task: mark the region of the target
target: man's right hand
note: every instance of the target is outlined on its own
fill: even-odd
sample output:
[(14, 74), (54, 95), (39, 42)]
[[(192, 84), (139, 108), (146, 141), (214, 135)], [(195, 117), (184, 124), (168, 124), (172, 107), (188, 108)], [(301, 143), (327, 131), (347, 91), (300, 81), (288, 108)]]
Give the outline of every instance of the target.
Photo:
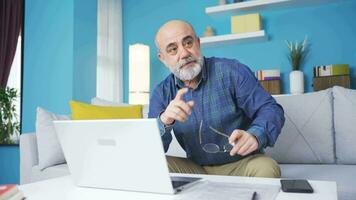
[(166, 109), (160, 116), (161, 121), (166, 125), (170, 125), (174, 123), (176, 119), (177, 120), (183, 122), (187, 120), (192, 111), (192, 108), (194, 104), (193, 100), (186, 102), (184, 100), (184, 94), (188, 92), (189, 88), (185, 88), (178, 90), (178, 91), (175, 98), (171, 101)]

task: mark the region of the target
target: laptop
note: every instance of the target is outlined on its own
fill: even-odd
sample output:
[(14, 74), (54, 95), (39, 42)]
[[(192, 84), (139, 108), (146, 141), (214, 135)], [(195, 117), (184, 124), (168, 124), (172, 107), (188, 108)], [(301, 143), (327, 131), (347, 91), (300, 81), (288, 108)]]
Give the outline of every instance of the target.
[(76, 120), (54, 121), (54, 125), (61, 145), (72, 177), (76, 185), (80, 186), (97, 188), (112, 189), (146, 192), (168, 194), (174, 194), (198, 182), (201, 178), (183, 177), (172, 177), (170, 176), (158, 126), (156, 119), (123, 119), (119, 120)]

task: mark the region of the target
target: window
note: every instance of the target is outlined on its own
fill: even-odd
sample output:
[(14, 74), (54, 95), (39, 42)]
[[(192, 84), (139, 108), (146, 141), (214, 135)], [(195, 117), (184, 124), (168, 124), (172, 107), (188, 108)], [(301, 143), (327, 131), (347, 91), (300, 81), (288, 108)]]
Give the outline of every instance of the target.
[[(21, 36), (19, 36), (15, 55), (10, 72), (7, 84), (8, 87), (12, 88), (16, 88), (18, 92), (18, 97), (15, 103), (16, 111), (18, 118), (19, 122), (21, 118), (20, 112), (21, 98), (21, 93), (20, 95), (21, 89), (21, 51), (22, 47), (21, 43), (22, 39)], [(18, 140), (18, 136), (14, 135), (12, 139), (14, 140)]]

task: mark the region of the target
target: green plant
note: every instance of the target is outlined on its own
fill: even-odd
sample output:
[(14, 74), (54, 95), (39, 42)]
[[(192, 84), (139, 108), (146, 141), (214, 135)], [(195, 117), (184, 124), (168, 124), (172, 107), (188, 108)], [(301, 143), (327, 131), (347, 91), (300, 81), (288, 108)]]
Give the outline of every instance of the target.
[(294, 43), (286, 40), (287, 45), (289, 50), (289, 54), (287, 55), (288, 59), (289, 60), (293, 70), (300, 70), (301, 67), (305, 60), (309, 50), (307, 41), (307, 37), (306, 36), (303, 42), (296, 42)]
[(18, 120), (18, 116), (16, 112), (15, 102), (18, 96), (17, 91), (15, 88), (11, 88), (8, 87), (4, 88), (0, 88), (0, 143), (3, 144), (12, 144), (15, 142), (11, 140), (11, 137), (14, 133), (17, 137), (19, 136), (20, 128), (19, 122)]

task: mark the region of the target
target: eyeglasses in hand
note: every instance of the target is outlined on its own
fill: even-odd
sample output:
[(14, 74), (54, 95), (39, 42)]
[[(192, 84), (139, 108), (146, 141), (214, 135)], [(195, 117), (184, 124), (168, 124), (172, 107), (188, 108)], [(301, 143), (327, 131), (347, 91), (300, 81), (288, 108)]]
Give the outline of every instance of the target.
[[(227, 143), (222, 146), (222, 148), (218, 145), (214, 143), (207, 143), (203, 145), (202, 144), (202, 131), (203, 119), (200, 123), (199, 132), (200, 145), (201, 145), (203, 150), (208, 153), (219, 153), (230, 152), (234, 146), (233, 144)], [(217, 130), (210, 126), (209, 125), (209, 129), (213, 131), (215, 133), (224, 137), (229, 138), (229, 135), (226, 134)]]

